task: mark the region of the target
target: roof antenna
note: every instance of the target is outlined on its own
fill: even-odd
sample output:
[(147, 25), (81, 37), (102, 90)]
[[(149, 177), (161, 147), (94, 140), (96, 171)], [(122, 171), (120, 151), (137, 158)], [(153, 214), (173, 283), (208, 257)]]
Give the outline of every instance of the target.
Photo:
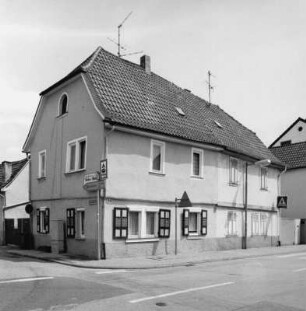
[(208, 101), (210, 106), (211, 103), (211, 91), (213, 91), (215, 87), (216, 86), (211, 85), (211, 77), (217, 78), (211, 73), (210, 69), (208, 72), (208, 81), (205, 82), (208, 84), (208, 89), (209, 101)]
[(123, 25), (126, 21), (131, 15), (133, 12), (132, 10), (117, 27), (118, 33), (118, 42), (108, 37), (108, 41), (109, 40), (117, 45), (118, 50), (117, 53), (118, 57), (122, 57), (135, 54), (143, 53), (143, 51), (129, 53), (121, 54), (122, 49), (123, 50), (127, 51), (127, 49), (121, 45), (121, 30)]

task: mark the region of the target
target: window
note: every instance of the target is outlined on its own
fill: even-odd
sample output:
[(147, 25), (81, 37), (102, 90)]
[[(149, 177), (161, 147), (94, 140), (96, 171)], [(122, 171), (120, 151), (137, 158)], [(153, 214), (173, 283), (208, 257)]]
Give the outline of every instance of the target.
[(195, 177), (202, 177), (203, 175), (203, 151), (199, 149), (196, 149), (192, 148), (192, 166), (191, 171), (192, 169), (191, 175)]
[(47, 208), (43, 207), (36, 210), (37, 224), (37, 232), (40, 233), (45, 233), (45, 234), (49, 233), (49, 208)]
[(261, 189), (263, 190), (267, 190), (268, 186), (267, 188), (267, 175), (268, 169), (266, 168), (260, 168), (261, 180)]
[(38, 160), (39, 164), (37, 165), (39, 165), (38, 172), (38, 178), (45, 178), (46, 176), (46, 150), (42, 150), (44, 151), (39, 152), (39, 162)]
[(151, 143), (151, 164), (150, 171), (156, 173), (164, 173), (165, 149), (165, 143), (157, 141), (152, 140)]
[(118, 239), (127, 238), (128, 226), (128, 209), (126, 208), (114, 208), (113, 223), (113, 237), (114, 239)]
[(230, 163), (229, 167), (230, 173), (230, 184), (238, 185), (238, 160), (234, 158), (230, 158)]
[(67, 157), (66, 172), (72, 172), (80, 170), (85, 169), (86, 165), (86, 148), (87, 150), (86, 143), (86, 137), (82, 137), (84, 138), (79, 138), (79, 139), (68, 142), (67, 147)]
[(156, 234), (156, 227), (155, 229), (156, 221), (156, 213), (154, 212), (146, 212), (146, 235), (149, 236), (153, 236), (153, 238)]
[(159, 237), (163, 237), (168, 238), (170, 235), (170, 218), (171, 212), (172, 211), (168, 210), (161, 209), (159, 212)]
[(282, 146), (286, 146), (291, 145), (291, 140), (288, 140), (280, 142), (281, 147)]
[(75, 236), (75, 209), (73, 208), (69, 209), (67, 209), (66, 212), (67, 219), (66, 220), (67, 238), (74, 238)]
[(260, 226), (261, 234), (263, 235), (267, 235), (268, 233), (268, 218), (266, 213), (261, 213), (260, 216)]
[(138, 238), (140, 237), (139, 218), (139, 214), (141, 213), (134, 211), (129, 211), (128, 219), (129, 223), (128, 232), (128, 237), (131, 238)]
[(78, 208), (77, 211), (76, 215), (77, 223), (76, 230), (77, 234), (77, 238), (81, 239), (84, 238), (85, 238), (85, 210), (81, 208)]
[(68, 98), (66, 94), (63, 94), (60, 99), (59, 104), (59, 111), (58, 115), (60, 116), (66, 114), (68, 111)]
[(229, 235), (237, 235), (237, 216), (236, 212), (230, 212), (232, 211), (228, 212), (227, 222), (228, 234)]
[(252, 235), (258, 235), (260, 234), (259, 225), (259, 213), (252, 213)]
[(183, 236), (193, 235), (197, 235), (201, 234), (202, 235), (206, 235), (207, 233), (207, 212), (206, 210), (202, 210), (198, 212), (191, 211), (187, 209), (183, 209), (183, 222), (182, 226), (183, 232), (182, 231)]

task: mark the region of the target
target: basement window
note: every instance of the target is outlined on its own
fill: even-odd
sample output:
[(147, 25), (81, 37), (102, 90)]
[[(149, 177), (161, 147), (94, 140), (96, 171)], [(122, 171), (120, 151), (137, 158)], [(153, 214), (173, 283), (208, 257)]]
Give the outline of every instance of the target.
[(177, 111), (181, 116), (185, 116), (185, 114), (181, 108), (179, 107), (175, 107), (175, 108)]

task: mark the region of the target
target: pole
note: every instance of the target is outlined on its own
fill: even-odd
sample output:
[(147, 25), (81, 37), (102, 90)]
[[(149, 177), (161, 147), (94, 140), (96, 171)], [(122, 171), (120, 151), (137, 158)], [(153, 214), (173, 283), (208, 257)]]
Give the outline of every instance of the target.
[(179, 199), (175, 198), (175, 255), (177, 255), (177, 216), (178, 200)]
[(97, 259), (99, 260), (101, 257), (101, 251), (100, 246), (101, 248), (100, 237), (100, 191), (98, 188), (97, 193)]
[(120, 50), (121, 46), (120, 45), (120, 31), (121, 25), (119, 25), (118, 28), (118, 56), (121, 57)]
[(244, 213), (245, 217), (244, 222), (244, 238), (243, 249), (247, 249), (247, 221), (248, 203), (248, 164), (246, 161), (245, 168), (245, 198)]

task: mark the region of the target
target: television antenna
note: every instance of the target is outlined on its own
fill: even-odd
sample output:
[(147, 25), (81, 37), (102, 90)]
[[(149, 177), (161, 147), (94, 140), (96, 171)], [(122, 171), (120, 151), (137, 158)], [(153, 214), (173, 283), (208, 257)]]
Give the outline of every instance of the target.
[(205, 82), (208, 84), (208, 90), (209, 100), (209, 104), (211, 104), (211, 93), (214, 89), (216, 87), (211, 84), (211, 77), (217, 78), (211, 73), (210, 69), (208, 72), (208, 81)]
[(122, 54), (121, 52), (122, 50), (127, 51), (127, 50), (128, 49), (121, 45), (121, 30), (123, 26), (123, 25), (131, 15), (133, 12), (132, 10), (123, 20), (117, 27), (117, 42), (111, 38), (108, 37), (108, 41), (109, 40), (117, 45), (117, 54), (120, 58), (125, 56), (132, 55), (136, 54), (143, 53), (143, 51), (128, 53), (126, 53)]

